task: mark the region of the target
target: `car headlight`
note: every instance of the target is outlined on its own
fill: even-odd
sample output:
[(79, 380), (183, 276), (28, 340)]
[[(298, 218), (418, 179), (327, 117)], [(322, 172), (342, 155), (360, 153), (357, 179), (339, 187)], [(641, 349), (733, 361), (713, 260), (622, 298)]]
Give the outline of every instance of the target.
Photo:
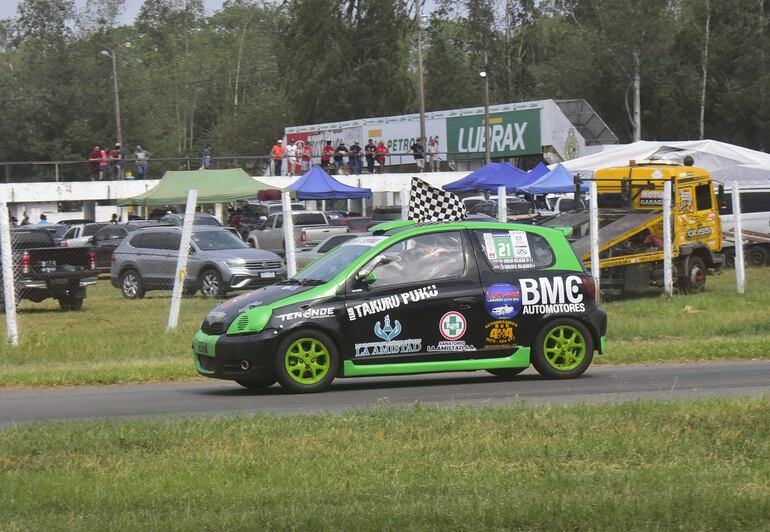
[(225, 265), (226, 264), (231, 267), (242, 267), (246, 264), (246, 260), (241, 258), (237, 258), (233, 259), (229, 259), (225, 261)]

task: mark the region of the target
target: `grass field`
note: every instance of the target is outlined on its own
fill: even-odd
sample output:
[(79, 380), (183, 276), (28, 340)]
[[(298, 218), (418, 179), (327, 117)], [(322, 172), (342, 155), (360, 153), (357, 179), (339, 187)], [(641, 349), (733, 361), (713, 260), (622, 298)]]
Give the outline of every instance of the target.
[(417, 406), (407, 409), (384, 409), (333, 416), (217, 418), (191, 421), (95, 423), (11, 428), (0, 431), (0, 530), (504, 530), (767, 530), (770, 520), (770, 402), (767, 398), (590, 406), (433, 409)]
[[(17, 349), (0, 343), (0, 386), (42, 386), (179, 380), (195, 378), (190, 352), (191, 339), (206, 314), (217, 302), (198, 297), (183, 300), (178, 331), (171, 334), (165, 334), (169, 301), (168, 292), (150, 292), (145, 300), (127, 301), (104, 280), (90, 293), (82, 312), (59, 312), (55, 302), (40, 304), (24, 302), (19, 317), (21, 342)], [(706, 293), (691, 296), (655, 297), (609, 302), (603, 305), (609, 315), (609, 353), (595, 359), (595, 363), (626, 363), (761, 358), (770, 357), (770, 268), (748, 270), (746, 295), (736, 295), (734, 273), (730, 271), (721, 276), (708, 278)]]

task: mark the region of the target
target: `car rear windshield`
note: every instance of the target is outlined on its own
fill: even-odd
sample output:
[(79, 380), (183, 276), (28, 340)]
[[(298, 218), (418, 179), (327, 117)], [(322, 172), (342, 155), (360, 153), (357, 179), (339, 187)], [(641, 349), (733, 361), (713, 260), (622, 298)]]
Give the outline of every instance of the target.
[(91, 236), (99, 229), (105, 225), (106, 224), (89, 224), (84, 226), (83, 230), (81, 235), (85, 237), (86, 236)]
[(322, 225), (326, 225), (327, 221), (325, 217), (322, 213), (301, 213), (293, 215), (294, 224), (297, 226)]
[(12, 231), (11, 234), (12, 247), (15, 249), (30, 249), (44, 247), (49, 247), (53, 246), (52, 238), (44, 229), (39, 231)]
[(230, 232), (225, 230), (219, 231), (202, 231), (193, 233), (192, 239), (196, 246), (201, 250), (214, 250), (237, 249), (248, 248), (249, 246)]
[(194, 224), (198, 225), (215, 226), (219, 227), (221, 226), (220, 222), (216, 218), (207, 216), (194, 217)]

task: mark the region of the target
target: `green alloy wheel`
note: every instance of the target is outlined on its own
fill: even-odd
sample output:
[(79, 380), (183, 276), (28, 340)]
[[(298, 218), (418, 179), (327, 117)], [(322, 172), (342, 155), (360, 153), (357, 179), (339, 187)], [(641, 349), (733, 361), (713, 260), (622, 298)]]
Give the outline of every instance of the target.
[(550, 322), (538, 333), (533, 347), (532, 364), (543, 377), (551, 379), (562, 379), (579, 377), (587, 369), (592, 360), (594, 348), (592, 338), (586, 326), (576, 320), (568, 318), (561, 318)]
[(340, 364), (338, 352), (334, 342), (326, 335), (316, 330), (304, 330), (290, 334), (282, 341), (275, 358), (276, 375), (282, 387), (293, 392), (305, 393), (322, 391), (328, 387), (336, 376)]

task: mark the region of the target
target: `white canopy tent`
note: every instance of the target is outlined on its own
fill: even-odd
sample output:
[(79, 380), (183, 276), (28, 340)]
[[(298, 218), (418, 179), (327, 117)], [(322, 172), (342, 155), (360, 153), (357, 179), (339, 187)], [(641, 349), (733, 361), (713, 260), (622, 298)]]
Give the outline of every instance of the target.
[(714, 179), (727, 185), (736, 182), (740, 185), (770, 185), (770, 154), (713, 140), (701, 140), (699, 141), (676, 141), (670, 142), (648, 141), (640, 141), (632, 144), (607, 146), (603, 151), (587, 156), (563, 162), (562, 166), (575, 173), (579, 173), (585, 177), (598, 168), (627, 165), (631, 159), (637, 161), (658, 158), (682, 162), (687, 155), (694, 159), (694, 166), (704, 168), (712, 173)]

